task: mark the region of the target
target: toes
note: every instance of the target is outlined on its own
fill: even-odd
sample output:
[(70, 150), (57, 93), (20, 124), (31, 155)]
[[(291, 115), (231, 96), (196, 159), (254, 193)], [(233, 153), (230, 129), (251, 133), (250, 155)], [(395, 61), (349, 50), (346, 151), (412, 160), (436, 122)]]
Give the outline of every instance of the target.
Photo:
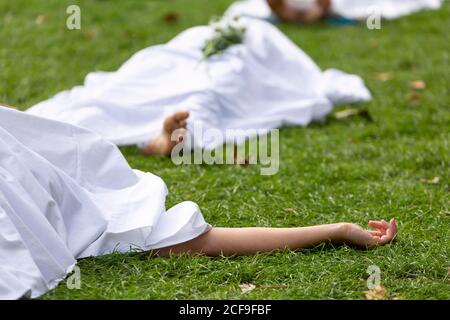
[(165, 132), (169, 134), (170, 134), (174, 131), (180, 128), (186, 128), (187, 124), (187, 118), (189, 117), (189, 113), (184, 111), (180, 111), (173, 114), (165, 119), (163, 127)]
[(173, 114), (175, 121), (179, 122), (184, 121), (189, 117), (189, 112), (183, 111), (179, 111)]
[(176, 125), (177, 123), (174, 117), (175, 116), (170, 116), (166, 118), (165, 118), (163, 127), (165, 132), (169, 133), (173, 132), (174, 129), (176, 129)]
[(180, 128), (186, 128), (187, 126), (187, 122), (186, 120), (182, 120), (178, 123)]

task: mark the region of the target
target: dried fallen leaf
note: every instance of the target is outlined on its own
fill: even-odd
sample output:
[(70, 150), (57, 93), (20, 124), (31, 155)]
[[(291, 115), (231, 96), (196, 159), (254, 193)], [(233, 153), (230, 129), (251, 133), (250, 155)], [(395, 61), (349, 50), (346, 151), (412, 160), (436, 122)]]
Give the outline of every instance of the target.
[(384, 82), (392, 79), (393, 78), (393, 74), (390, 72), (377, 72), (379, 73), (374, 73), (373, 76), (376, 79)]
[(373, 119), (370, 113), (367, 109), (358, 109), (354, 108), (356, 109), (348, 109), (341, 111), (336, 112), (334, 113), (334, 117), (339, 120), (357, 116), (360, 116), (367, 119), (367, 120), (371, 122), (373, 121)]
[(421, 179), (421, 182), (427, 184), (435, 185), (440, 183), (440, 177), (435, 177), (432, 179)]
[(378, 47), (379, 45), (379, 41), (375, 38), (369, 38), (368, 41), (369, 46), (370, 46), (374, 48)]
[(253, 158), (252, 158), (249, 156), (248, 155), (243, 158), (242, 157), (238, 157), (239, 153), (238, 152), (238, 148), (236, 144), (234, 146), (234, 163), (236, 166), (240, 166), (241, 165), (246, 166), (250, 164), (251, 163), (255, 163)]
[(190, 195), (190, 193), (186, 192), (185, 191), (182, 195), (183, 199), (185, 200), (189, 199)]
[(92, 38), (96, 37), (97, 33), (98, 33), (97, 30), (93, 29), (88, 29), (90, 30), (86, 30), (82, 32), (83, 36), (88, 39), (92, 39)]
[(383, 300), (387, 299), (387, 291), (384, 287), (380, 286), (375, 287), (375, 288), (368, 291), (365, 291), (365, 295), (367, 300)]
[(179, 19), (179, 14), (175, 12), (170, 12), (168, 13), (164, 16), (164, 20), (168, 23), (173, 23), (178, 21)]
[(239, 286), (240, 288), (242, 293), (246, 293), (251, 291), (255, 289), (256, 287), (255, 285), (251, 284), (240, 284)]
[(347, 118), (349, 117), (358, 115), (358, 109), (347, 109), (342, 111), (336, 112), (334, 114), (335, 118), (338, 119), (342, 119)]
[(285, 208), (284, 211), (289, 212), (293, 212), (296, 211), (292, 208)]
[(35, 20), (35, 24), (37, 25), (41, 25), (42, 24), (47, 20), (47, 16), (45, 15), (38, 15)]
[(250, 164), (251, 160), (249, 157), (241, 158), (235, 157), (235, 165), (239, 166), (243, 165), (241, 166), (246, 166)]
[(407, 95), (407, 99), (410, 101), (420, 101), (422, 99), (422, 95), (417, 93), (410, 93)]
[(410, 85), (410, 88), (417, 90), (422, 90), (426, 88), (426, 83), (424, 81), (420, 80), (418, 80), (410, 82), (409, 87)]

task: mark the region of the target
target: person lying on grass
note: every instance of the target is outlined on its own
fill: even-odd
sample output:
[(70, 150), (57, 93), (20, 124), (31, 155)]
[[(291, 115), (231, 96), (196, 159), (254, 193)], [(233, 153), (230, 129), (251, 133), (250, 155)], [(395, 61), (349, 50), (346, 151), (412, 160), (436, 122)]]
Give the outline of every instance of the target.
[[(310, 122), (323, 121), (336, 104), (347, 104), (371, 100), (371, 94), (360, 77), (333, 69), (322, 71), (309, 56), (270, 23), (262, 20), (224, 16), (206, 26), (198, 26), (187, 29), (165, 44), (147, 47), (134, 54), (114, 72), (91, 72), (86, 76), (84, 84), (62, 92), (27, 109), (27, 113), (68, 123), (94, 131), (118, 146), (138, 145), (146, 155), (168, 155), (183, 136), (183, 130), (188, 129), (185, 150), (211, 150), (255, 136), (254, 131), (264, 132), (284, 126), (307, 126)], [(178, 129), (180, 134), (172, 140), (169, 136)]]

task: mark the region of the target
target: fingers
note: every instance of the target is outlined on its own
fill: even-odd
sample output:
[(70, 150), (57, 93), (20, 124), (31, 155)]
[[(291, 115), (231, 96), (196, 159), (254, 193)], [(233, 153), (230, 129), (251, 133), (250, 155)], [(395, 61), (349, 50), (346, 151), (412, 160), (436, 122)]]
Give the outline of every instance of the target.
[(383, 224), (382, 226), (381, 222), (377, 221), (369, 221), (369, 226), (375, 229), (377, 229), (377, 231), (383, 233), (381, 234), (385, 234), (386, 229), (384, 229)]
[(389, 223), (384, 220), (378, 221), (369, 221), (369, 226), (377, 230), (373, 231), (368, 229), (369, 234), (371, 235), (378, 245), (384, 245), (392, 242), (395, 238), (398, 232), (397, 228), (397, 224), (394, 218), (392, 218)]
[(397, 233), (397, 226), (395, 220), (396, 219), (392, 219), (391, 218), (390, 223), (385, 222), (387, 223), (388, 227), (386, 230), (385, 235), (382, 236), (381, 239), (382, 244), (385, 244), (391, 242), (395, 237)]
[(397, 224), (394, 218), (392, 218), (389, 223), (389, 228), (387, 230), (387, 235), (391, 237), (391, 240), (393, 240), (396, 236), (398, 232)]
[(373, 238), (374, 244), (373, 246), (377, 246), (380, 245), (381, 239), (382, 238), (378, 236), (374, 236)]
[(368, 230), (369, 234), (375, 237), (375, 236), (378, 237), (382, 237), (384, 234), (383, 233), (378, 231), (374, 231)]
[(371, 221), (373, 220), (369, 221), (369, 226), (371, 226), (373, 228), (378, 229), (382, 231), (384, 231), (388, 229), (389, 228), (389, 224), (385, 221), (384, 220), (378, 221)]

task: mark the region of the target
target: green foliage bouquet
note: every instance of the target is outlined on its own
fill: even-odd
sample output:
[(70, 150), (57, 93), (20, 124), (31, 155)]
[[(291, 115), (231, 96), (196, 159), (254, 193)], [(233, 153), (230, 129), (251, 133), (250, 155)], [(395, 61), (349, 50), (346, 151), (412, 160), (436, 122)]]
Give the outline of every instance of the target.
[(228, 18), (230, 17), (223, 17), (223, 18), (211, 20), (210, 26), (214, 29), (214, 33), (212, 37), (206, 40), (205, 44), (202, 50), (204, 58), (207, 59), (214, 55), (219, 55), (223, 53), (226, 49), (234, 45), (242, 43), (243, 41), (246, 29), (244, 25), (240, 21), (239, 17)]

